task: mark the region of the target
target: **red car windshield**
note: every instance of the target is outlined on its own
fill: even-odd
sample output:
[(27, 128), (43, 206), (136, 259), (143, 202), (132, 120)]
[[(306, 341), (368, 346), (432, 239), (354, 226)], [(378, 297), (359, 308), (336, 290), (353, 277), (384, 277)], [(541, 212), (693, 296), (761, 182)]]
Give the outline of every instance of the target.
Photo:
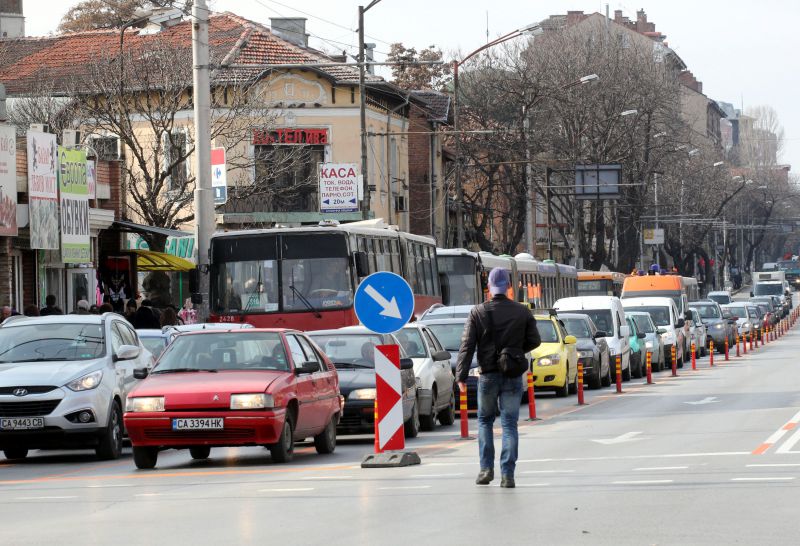
[(212, 372), (234, 370), (268, 370), (289, 371), (289, 364), (281, 337), (278, 333), (268, 332), (240, 332), (222, 331), (178, 336), (166, 350), (153, 373), (166, 373), (182, 371), (208, 371)]

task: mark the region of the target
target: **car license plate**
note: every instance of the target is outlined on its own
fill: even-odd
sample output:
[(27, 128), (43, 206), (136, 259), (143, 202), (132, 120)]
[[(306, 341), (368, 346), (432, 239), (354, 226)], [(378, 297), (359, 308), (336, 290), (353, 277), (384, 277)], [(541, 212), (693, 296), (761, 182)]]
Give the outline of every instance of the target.
[(19, 417), (17, 418), (0, 418), (0, 429), (5, 430), (22, 430), (39, 429), (44, 428), (44, 419), (40, 417)]
[(220, 430), (224, 429), (224, 418), (220, 417), (216, 418), (173, 418), (172, 425), (173, 430)]

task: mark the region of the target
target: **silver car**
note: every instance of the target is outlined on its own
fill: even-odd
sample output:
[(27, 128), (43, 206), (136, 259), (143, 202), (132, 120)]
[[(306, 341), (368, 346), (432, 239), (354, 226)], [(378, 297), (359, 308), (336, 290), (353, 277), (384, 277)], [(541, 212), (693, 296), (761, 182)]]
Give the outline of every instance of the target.
[(112, 312), (101, 315), (69, 315), (7, 319), (0, 328), (0, 447), (7, 459), (22, 459), (33, 449), (94, 448), (100, 459), (115, 459), (121, 455), (123, 431), (122, 411), (127, 393), (134, 384), (133, 369), (153, 367), (152, 355), (143, 346), (131, 325), (122, 317)]
[(650, 313), (630, 310), (626, 310), (626, 316), (632, 317), (637, 327), (638, 331), (645, 333), (645, 342), (646, 350), (651, 352), (651, 370), (655, 372), (664, 370), (666, 367), (667, 358), (672, 359), (665, 354), (664, 343), (658, 328), (653, 321)]

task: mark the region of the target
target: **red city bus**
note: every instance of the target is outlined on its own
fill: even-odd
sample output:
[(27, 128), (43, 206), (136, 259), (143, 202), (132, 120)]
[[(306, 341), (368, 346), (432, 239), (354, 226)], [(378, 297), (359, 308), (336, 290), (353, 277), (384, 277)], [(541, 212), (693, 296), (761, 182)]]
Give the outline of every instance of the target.
[(415, 315), (419, 315), (435, 303), (442, 303), (435, 251), (435, 243), (432, 238), (414, 235), (386, 227), (367, 227), (355, 224), (239, 231), (215, 234), (212, 238), (210, 253), (210, 321), (215, 322), (246, 322), (258, 327), (270, 328), (277, 327), (304, 330), (330, 329), (359, 324), (353, 308), (353, 296), (360, 281), (369, 274), (379, 271), (391, 271), (405, 277), (415, 294)]

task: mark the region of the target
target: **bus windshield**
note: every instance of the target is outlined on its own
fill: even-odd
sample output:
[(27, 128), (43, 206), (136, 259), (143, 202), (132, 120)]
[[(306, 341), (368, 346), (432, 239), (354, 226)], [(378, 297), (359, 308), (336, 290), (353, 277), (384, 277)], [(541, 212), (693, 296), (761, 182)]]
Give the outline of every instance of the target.
[(437, 263), (444, 290), (443, 295), (447, 294), (447, 301), (442, 300), (445, 305), (474, 305), (479, 303), (478, 296), (480, 292), (478, 284), (477, 267), (476, 260), (471, 256), (437, 256)]
[(220, 314), (242, 314), (333, 310), (351, 307), (353, 298), (352, 284), (345, 236), (340, 233), (306, 233), (302, 234), (265, 234), (214, 240), (212, 250), (212, 293), (213, 311)]

